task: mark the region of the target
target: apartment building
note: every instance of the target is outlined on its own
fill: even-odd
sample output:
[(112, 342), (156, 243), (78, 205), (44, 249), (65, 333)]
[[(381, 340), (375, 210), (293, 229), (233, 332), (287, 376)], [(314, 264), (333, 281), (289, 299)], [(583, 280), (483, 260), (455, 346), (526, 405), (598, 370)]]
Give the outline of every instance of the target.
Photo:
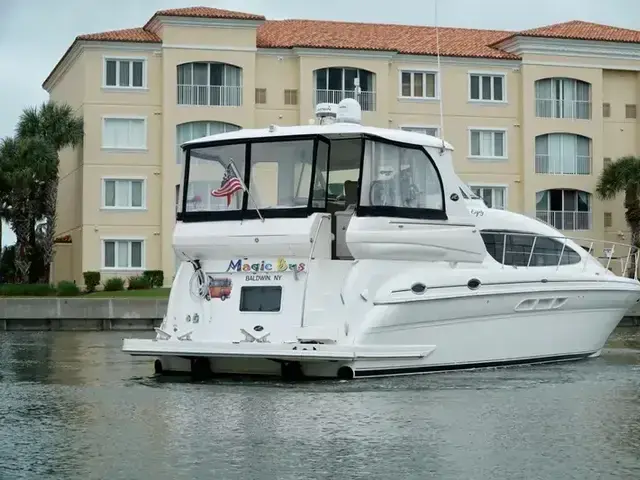
[[(308, 123), (318, 102), (336, 102), (354, 95), (355, 79), (359, 80), (363, 122), (370, 125), (419, 131), (442, 136), (455, 146), (455, 170), (489, 205), (534, 215), (573, 236), (621, 240), (626, 230), (621, 201), (600, 202), (593, 193), (602, 166), (620, 156), (640, 153), (640, 124), (636, 116), (640, 93), (640, 32), (574, 20), (520, 32), (439, 28), (440, 65), (438, 69), (435, 28), (303, 20), (271, 21), (259, 15), (200, 7), (158, 11), (143, 27), (78, 36), (42, 85), (54, 100), (69, 102), (85, 119), (84, 147), (61, 153), (58, 236), (68, 238), (56, 248), (54, 279), (82, 280), (82, 271), (100, 270), (104, 276), (129, 276), (146, 269), (162, 269), (169, 283), (175, 270), (175, 257), (171, 245), (181, 167), (179, 143), (210, 134), (243, 128)], [(443, 133), (440, 129), (440, 101), (444, 110)]]

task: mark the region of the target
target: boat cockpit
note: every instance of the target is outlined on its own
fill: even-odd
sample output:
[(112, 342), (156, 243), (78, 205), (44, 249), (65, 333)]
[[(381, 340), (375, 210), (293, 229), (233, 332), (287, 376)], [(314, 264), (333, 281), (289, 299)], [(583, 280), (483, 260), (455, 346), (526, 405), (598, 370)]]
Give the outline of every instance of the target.
[[(209, 142), (205, 139), (184, 146), (185, 156), (178, 220), (183, 223), (305, 218), (316, 212), (331, 214), (332, 259), (353, 259), (344, 237), (352, 217), (388, 217), (440, 222), (447, 219), (445, 183), (434, 159), (439, 150), (418, 144), (420, 140), (435, 139), (411, 132), (398, 132), (398, 138), (391, 139), (376, 135), (376, 129), (365, 128), (357, 124), (337, 123), (332, 125), (301, 127), (270, 127), (269, 134), (253, 135), (247, 130), (219, 135)], [(459, 190), (463, 196), (473, 194)]]

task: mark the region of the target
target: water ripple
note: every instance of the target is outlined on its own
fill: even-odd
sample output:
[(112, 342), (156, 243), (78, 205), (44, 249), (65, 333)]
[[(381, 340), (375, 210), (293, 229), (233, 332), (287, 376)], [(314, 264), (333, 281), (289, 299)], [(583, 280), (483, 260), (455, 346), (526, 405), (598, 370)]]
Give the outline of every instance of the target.
[(151, 375), (152, 361), (130, 358), (119, 351), (121, 335), (106, 333), (0, 333), (0, 480), (151, 479), (401, 479), (587, 479), (640, 478), (640, 332), (627, 329), (615, 333), (602, 357), (584, 362), (342, 382), (318, 381), (295, 384), (271, 380), (222, 379), (195, 383), (187, 378), (160, 379)]

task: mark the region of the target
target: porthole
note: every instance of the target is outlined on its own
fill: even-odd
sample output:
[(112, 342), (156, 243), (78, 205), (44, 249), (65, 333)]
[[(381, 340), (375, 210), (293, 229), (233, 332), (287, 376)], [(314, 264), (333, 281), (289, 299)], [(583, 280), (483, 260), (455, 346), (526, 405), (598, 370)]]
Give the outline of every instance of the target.
[(481, 283), (481, 281), (480, 280), (476, 278), (473, 278), (469, 280), (467, 285), (469, 289), (474, 290), (478, 289), (480, 287)]

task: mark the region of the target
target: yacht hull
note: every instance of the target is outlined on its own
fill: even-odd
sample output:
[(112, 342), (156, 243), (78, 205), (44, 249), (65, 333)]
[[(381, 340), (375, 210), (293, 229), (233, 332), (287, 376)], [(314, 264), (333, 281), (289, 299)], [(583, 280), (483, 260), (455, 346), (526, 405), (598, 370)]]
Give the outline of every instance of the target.
[(525, 302), (533, 296), (525, 293), (497, 296), (472, 296), (445, 298), (383, 306), (373, 320), (363, 324), (360, 332), (342, 342), (321, 344), (301, 343), (214, 342), (126, 339), (122, 349), (129, 354), (157, 357), (156, 371), (160, 373), (183, 373), (238, 374), (292, 376), (302, 378), (351, 378), (419, 374), (454, 370), (496, 367), (577, 360), (597, 356), (611, 333), (628, 310), (640, 297), (637, 287), (632, 289), (591, 291), (586, 297), (584, 291), (556, 290), (554, 298), (566, 299), (562, 304), (548, 302), (540, 307), (540, 294), (534, 296), (538, 302), (532, 306)]

